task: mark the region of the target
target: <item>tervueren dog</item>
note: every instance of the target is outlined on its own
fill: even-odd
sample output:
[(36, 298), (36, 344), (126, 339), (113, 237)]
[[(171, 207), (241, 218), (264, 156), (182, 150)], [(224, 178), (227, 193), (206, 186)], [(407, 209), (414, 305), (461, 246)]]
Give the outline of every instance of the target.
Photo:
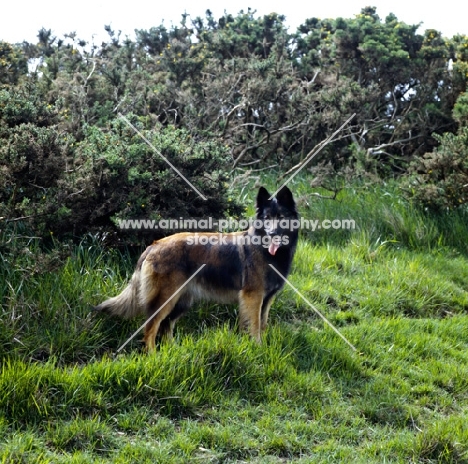
[(256, 217), (248, 230), (231, 233), (178, 233), (156, 241), (147, 248), (138, 260), (133, 276), (127, 286), (119, 295), (109, 299), (97, 306), (96, 310), (127, 318), (143, 314), (148, 320), (145, 326), (144, 340), (148, 351), (155, 349), (155, 338), (158, 333), (171, 339), (175, 322), (198, 300), (206, 300), (222, 303), (238, 303), (240, 324), (247, 329), (255, 340), (260, 341), (262, 332), (266, 327), (270, 308), (276, 294), (284, 286), (284, 281), (277, 271), (285, 278), (289, 274), (298, 239), (298, 216), (292, 192), (284, 186), (272, 200), (267, 190), (261, 186), (256, 199)]

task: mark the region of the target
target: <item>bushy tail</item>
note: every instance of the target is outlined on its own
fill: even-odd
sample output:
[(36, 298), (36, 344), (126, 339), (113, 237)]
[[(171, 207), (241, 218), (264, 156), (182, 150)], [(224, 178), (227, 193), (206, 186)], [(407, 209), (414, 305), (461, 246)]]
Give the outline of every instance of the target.
[(131, 318), (142, 313), (142, 308), (139, 301), (140, 279), (140, 271), (138, 268), (134, 273), (128, 285), (120, 294), (105, 301), (94, 308), (97, 311), (101, 311), (113, 315), (125, 318)]

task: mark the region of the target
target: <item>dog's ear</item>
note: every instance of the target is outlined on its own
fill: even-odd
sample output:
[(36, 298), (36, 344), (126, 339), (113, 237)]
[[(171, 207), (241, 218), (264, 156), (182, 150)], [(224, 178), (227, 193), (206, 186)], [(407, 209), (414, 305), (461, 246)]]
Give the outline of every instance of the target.
[(276, 196), (278, 203), (283, 206), (291, 210), (295, 211), (295, 202), (292, 194), (288, 187), (284, 186), (279, 191)]
[(260, 187), (257, 195), (256, 204), (257, 210), (261, 210), (269, 203), (269, 199), (270, 195), (268, 191), (262, 186), (263, 187)]

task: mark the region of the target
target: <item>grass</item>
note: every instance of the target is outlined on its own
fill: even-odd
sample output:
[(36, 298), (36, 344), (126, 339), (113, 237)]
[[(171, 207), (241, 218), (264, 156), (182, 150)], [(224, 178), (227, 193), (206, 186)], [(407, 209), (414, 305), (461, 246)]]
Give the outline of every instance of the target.
[(3, 255), (4, 264), (0, 269), (1, 308), (0, 333), (0, 462), (75, 463), (291, 462), (414, 463), (468, 463), (468, 272), (466, 246), (468, 235), (461, 212), (438, 218), (413, 209), (390, 188), (342, 193), (341, 203), (306, 199), (307, 187), (303, 181), (292, 188), (299, 193), (301, 214), (326, 218), (353, 217), (360, 226), (356, 231), (309, 232), (302, 235), (290, 279), (294, 286), (330, 320), (359, 351), (355, 354), (292, 289), (285, 287), (272, 307), (271, 323), (261, 347), (236, 330), (236, 308), (202, 304), (178, 324), (175, 343), (162, 345), (155, 355), (144, 354), (138, 337), (116, 356), (117, 349), (136, 329), (142, 321), (121, 321), (95, 315), (89, 307), (120, 291), (131, 273), (136, 258), (129, 253), (104, 250), (97, 241), (86, 237), (66, 254), (44, 253), (32, 243), (16, 242), (17, 249)]

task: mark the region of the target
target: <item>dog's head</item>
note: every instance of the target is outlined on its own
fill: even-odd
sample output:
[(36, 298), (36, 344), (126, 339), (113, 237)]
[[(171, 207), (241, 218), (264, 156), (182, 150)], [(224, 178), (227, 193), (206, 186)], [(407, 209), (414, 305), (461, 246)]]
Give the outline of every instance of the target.
[(278, 192), (274, 198), (270, 199), (270, 194), (263, 186), (259, 189), (256, 202), (256, 220), (254, 225), (258, 233), (264, 237), (268, 237), (265, 243), (269, 253), (274, 256), (280, 247), (290, 245), (294, 246), (297, 240), (298, 220), (298, 216), (294, 199), (290, 190), (284, 186)]

